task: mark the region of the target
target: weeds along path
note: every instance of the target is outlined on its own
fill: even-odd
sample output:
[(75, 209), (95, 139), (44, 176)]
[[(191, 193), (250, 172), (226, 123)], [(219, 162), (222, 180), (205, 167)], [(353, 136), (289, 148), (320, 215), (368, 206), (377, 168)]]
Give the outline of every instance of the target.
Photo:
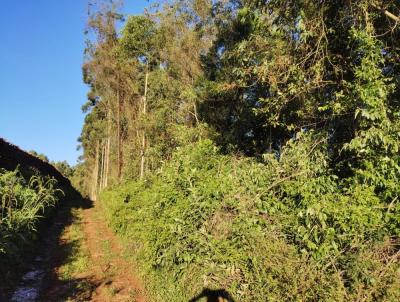
[(40, 296), (38, 301), (118, 301), (146, 302), (142, 285), (132, 271), (132, 266), (124, 258), (123, 249), (113, 234), (108, 228), (102, 216), (98, 205), (96, 203), (87, 207), (72, 207), (71, 212), (71, 223), (67, 224), (65, 228), (59, 237), (57, 248), (49, 262), (48, 272), (44, 279)]

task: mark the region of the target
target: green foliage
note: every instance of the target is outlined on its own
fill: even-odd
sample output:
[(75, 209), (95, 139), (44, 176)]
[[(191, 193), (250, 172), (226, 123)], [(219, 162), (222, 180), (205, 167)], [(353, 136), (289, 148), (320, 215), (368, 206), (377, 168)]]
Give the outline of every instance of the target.
[[(156, 175), (150, 176), (143, 182), (130, 182), (102, 193), (101, 199), (105, 206), (105, 213), (113, 229), (126, 238), (134, 249), (133, 253), (149, 283), (156, 300), (180, 301), (189, 299), (203, 287), (226, 288), (238, 301), (343, 301), (350, 297), (371, 297), (371, 301), (377, 297), (395, 302), (400, 288), (396, 281), (397, 257), (394, 244), (387, 241), (391, 234), (390, 226), (383, 218), (387, 212), (380, 198), (368, 187), (351, 183), (344, 183), (326, 170), (326, 139), (313, 133), (300, 133), (283, 148), (279, 158), (272, 154), (266, 154), (262, 163), (253, 160), (220, 155), (217, 147), (207, 139), (178, 150)], [(379, 254), (371, 254), (371, 247), (382, 250)]]
[(36, 152), (36, 151), (33, 150), (29, 152), (31, 155), (35, 156), (40, 159), (43, 160), (43, 161), (48, 163), (49, 162), (49, 158), (45, 155), (41, 153)]
[(51, 163), (63, 176), (67, 178), (71, 178), (73, 176), (74, 172), (74, 168), (69, 165), (67, 161), (62, 161), (60, 162), (53, 162)]
[[(398, 301), (400, 289), (398, 278), (400, 219), (399, 187), (400, 171), (399, 141), (400, 125), (400, 73), (399, 32), (392, 20), (399, 11), (393, 1), (345, 1), (340, 5), (334, 1), (177, 0), (148, 11), (142, 16), (129, 16), (118, 37), (112, 16), (114, 12), (96, 14), (94, 20), (103, 20), (102, 26), (94, 27), (100, 35), (83, 72), (92, 89), (88, 98), (92, 110), (88, 113), (80, 140), (84, 151), (80, 185), (96, 192), (111, 183), (116, 185), (100, 195), (107, 208), (105, 213), (114, 230), (127, 238), (157, 300), (182, 301), (190, 299), (204, 287), (226, 288), (240, 301)], [(147, 177), (138, 182), (142, 166)], [(110, 40), (103, 38), (112, 32)]]
[(83, 163), (79, 163), (75, 165), (73, 170), (73, 174), (70, 178), (71, 183), (74, 188), (84, 196), (88, 196), (89, 191), (86, 186), (87, 184), (85, 180), (85, 166)]
[(36, 175), (33, 176), (27, 181), (22, 177), (18, 170), (10, 172), (0, 169), (0, 254), (2, 260), (13, 259), (15, 260), (22, 255), (24, 248), (31, 243), (36, 236), (37, 227), (39, 222), (44, 216), (48, 214), (50, 208), (54, 207), (62, 193), (62, 190), (57, 189), (56, 182), (53, 178), (46, 178)]
[(145, 16), (138, 15), (140, 16), (129, 16), (127, 21), (122, 32), (122, 35), (120, 43), (122, 52), (128, 57), (139, 59), (143, 59), (147, 60), (151, 57), (155, 47), (156, 39), (156, 31), (154, 22), (150, 19)]

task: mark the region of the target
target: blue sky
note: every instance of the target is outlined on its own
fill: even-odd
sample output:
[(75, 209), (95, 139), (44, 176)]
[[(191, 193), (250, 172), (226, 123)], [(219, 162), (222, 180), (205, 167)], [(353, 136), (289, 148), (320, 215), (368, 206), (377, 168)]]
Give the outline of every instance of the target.
[[(87, 88), (82, 82), (81, 69), (83, 55), (84, 39), (83, 33), (87, 15), (87, 0), (0, 0), (0, 136), (25, 150), (34, 150), (47, 155), (50, 159), (55, 161), (66, 160), (73, 165), (80, 154), (76, 148), (84, 117), (80, 109), (86, 98)], [(135, 14), (141, 13), (148, 4), (146, 0), (126, 0), (126, 11)]]

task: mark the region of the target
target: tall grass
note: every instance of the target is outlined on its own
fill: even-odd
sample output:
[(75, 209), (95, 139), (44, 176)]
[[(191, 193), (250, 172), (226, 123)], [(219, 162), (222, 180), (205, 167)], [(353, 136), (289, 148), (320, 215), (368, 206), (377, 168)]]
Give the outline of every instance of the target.
[(31, 176), (30, 179), (25, 179), (21, 174), (17, 168), (15, 171), (7, 171), (0, 168), (0, 260), (6, 260), (11, 258), (16, 259), (21, 255), (25, 246), (29, 244), (36, 236), (37, 227), (40, 220), (48, 213), (48, 209), (54, 207), (62, 194), (61, 190), (57, 188), (57, 181), (53, 178), (36, 175)]

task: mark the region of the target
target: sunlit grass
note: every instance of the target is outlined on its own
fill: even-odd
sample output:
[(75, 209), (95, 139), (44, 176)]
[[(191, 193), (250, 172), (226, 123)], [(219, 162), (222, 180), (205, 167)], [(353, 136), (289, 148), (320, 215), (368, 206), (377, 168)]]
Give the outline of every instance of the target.
[(82, 220), (82, 209), (72, 209), (73, 223), (65, 229), (62, 235), (62, 239), (63, 251), (66, 255), (65, 263), (59, 268), (59, 276), (60, 280), (66, 281), (71, 279), (77, 274), (85, 272), (89, 266), (89, 256), (84, 242), (84, 238), (85, 238), (81, 220)]

